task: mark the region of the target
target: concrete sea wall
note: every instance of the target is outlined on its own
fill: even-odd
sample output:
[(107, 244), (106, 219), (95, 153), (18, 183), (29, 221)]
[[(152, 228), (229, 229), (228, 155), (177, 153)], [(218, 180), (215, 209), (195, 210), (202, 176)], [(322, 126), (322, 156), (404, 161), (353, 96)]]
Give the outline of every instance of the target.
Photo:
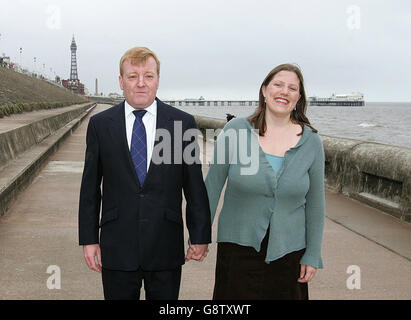
[(92, 105), (90, 104), (85, 104), (74, 110), (67, 111), (53, 116), (47, 117), (12, 130), (0, 133), (0, 168), (34, 145), (38, 144), (53, 133), (71, 121), (76, 118)]
[(411, 222), (411, 148), (400, 147), (357, 140), (333, 137), (321, 135), (324, 147), (326, 160), (325, 167), (326, 185), (330, 188), (389, 213), (403, 220)]
[[(377, 208), (407, 222), (411, 222), (411, 148), (399, 147), (377, 143), (320, 135), (325, 149), (325, 183), (328, 188)], [(227, 121), (201, 116), (195, 116), (198, 128), (204, 133), (206, 129), (221, 129)]]
[(18, 195), (31, 182), (60, 144), (76, 128), (95, 105), (91, 103), (86, 103), (79, 106), (68, 111), (57, 114), (46, 116), (39, 120), (0, 133), (0, 216), (4, 214)]

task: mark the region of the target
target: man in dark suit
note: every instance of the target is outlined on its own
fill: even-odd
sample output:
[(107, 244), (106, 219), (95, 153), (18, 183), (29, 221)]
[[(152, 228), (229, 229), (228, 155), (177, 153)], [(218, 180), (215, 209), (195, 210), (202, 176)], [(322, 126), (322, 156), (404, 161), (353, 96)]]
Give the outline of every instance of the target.
[[(79, 213), (79, 244), (83, 245), (84, 257), (90, 269), (101, 272), (105, 299), (139, 299), (143, 281), (147, 299), (178, 299), (181, 275), (181, 266), (190, 259), (201, 261), (206, 257), (211, 237), (210, 212), (198, 154), (183, 152), (187, 147), (198, 151), (195, 137), (188, 139), (183, 134), (196, 128), (194, 117), (160, 101), (156, 96), (159, 83), (159, 72), (160, 64), (155, 54), (147, 48), (137, 47), (127, 51), (120, 60), (120, 86), (124, 93), (125, 101), (90, 118), (87, 133), (87, 147), (80, 194)], [(190, 246), (185, 257), (184, 250), (184, 234), (182, 214), (182, 190), (186, 200), (186, 222), (189, 233)], [(163, 141), (157, 140), (159, 132), (169, 133), (167, 138), (163, 133)], [(99, 219), (101, 202), (102, 206), (101, 220)], [(187, 161), (187, 153), (193, 158)]]

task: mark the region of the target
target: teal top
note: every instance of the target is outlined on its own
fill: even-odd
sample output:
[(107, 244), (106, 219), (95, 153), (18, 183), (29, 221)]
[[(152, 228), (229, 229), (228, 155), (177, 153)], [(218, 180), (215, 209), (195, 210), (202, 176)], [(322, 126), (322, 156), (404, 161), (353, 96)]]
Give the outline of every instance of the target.
[(269, 163), (273, 169), (276, 175), (279, 172), (282, 166), (284, 159), (284, 157), (281, 157), (274, 155), (266, 153), (265, 154), (265, 155)]
[(258, 142), (258, 136), (246, 118), (234, 118), (226, 124), (216, 141), (213, 158), (205, 181), (211, 209), (211, 222), (214, 219), (221, 192), (226, 182), (224, 201), (218, 220), (217, 242), (232, 242), (240, 245), (254, 247), (256, 251), (260, 251), (261, 243), (269, 227), (269, 238), (265, 263), (275, 260), (291, 252), (306, 248), (300, 263), (319, 268), (323, 267), (321, 252), (325, 213), (324, 174), (324, 152), (322, 142), (319, 135), (306, 126), (298, 143), (286, 152), (280, 169), (276, 174)]

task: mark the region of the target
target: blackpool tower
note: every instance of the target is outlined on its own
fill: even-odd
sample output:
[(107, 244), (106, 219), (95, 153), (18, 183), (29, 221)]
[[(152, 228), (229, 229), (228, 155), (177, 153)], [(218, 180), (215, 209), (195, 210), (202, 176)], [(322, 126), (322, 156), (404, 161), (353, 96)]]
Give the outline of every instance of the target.
[(70, 90), (75, 93), (82, 95), (84, 95), (84, 84), (81, 83), (78, 77), (77, 64), (77, 58), (76, 56), (77, 46), (73, 35), (72, 41), (70, 46), (71, 54), (71, 59), (70, 78), (67, 80), (62, 80), (62, 83), (64, 87)]
[(77, 65), (77, 60), (76, 55), (77, 47), (73, 34), (72, 42), (70, 47), (71, 51), (71, 65), (70, 80), (78, 80)]

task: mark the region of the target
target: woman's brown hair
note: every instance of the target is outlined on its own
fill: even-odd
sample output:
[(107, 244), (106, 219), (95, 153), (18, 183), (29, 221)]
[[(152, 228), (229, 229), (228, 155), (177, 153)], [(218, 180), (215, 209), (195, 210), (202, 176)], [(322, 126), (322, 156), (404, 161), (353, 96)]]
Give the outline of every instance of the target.
[(306, 95), (304, 87), (304, 81), (302, 73), (299, 67), (293, 64), (281, 64), (273, 69), (266, 77), (260, 87), (259, 96), (259, 105), (254, 114), (250, 116), (248, 120), (254, 127), (254, 128), (259, 130), (259, 135), (263, 137), (266, 130), (266, 122), (265, 117), (266, 105), (262, 90), (263, 87), (267, 87), (268, 85), (276, 74), (282, 71), (287, 71), (294, 72), (299, 79), (299, 92), (301, 96), (297, 103), (295, 109), (291, 113), (290, 118), (292, 122), (301, 126), (302, 130), (299, 135), (302, 135), (304, 128), (304, 124), (311, 128), (315, 132), (319, 132), (314, 128), (312, 127), (308, 119), (305, 114), (307, 106), (307, 102)]

